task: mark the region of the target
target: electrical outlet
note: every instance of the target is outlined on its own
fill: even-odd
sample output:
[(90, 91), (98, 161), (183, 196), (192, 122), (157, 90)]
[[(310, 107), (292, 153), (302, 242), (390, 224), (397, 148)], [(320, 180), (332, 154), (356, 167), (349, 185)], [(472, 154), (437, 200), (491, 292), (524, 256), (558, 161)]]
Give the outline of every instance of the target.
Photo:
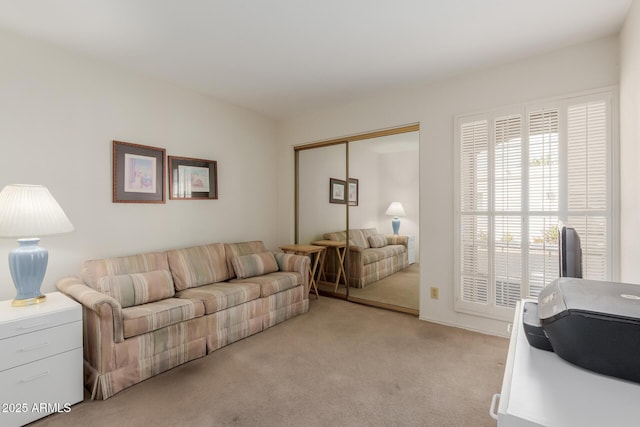
[(439, 288), (435, 287), (431, 287), (430, 289), (430, 293), (431, 299), (438, 299), (439, 297)]

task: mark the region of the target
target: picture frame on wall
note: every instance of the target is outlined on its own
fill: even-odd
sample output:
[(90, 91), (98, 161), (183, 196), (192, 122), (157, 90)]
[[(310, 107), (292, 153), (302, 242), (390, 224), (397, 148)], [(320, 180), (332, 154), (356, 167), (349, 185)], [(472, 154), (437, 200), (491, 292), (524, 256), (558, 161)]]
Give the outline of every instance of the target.
[(359, 180), (354, 178), (349, 178), (348, 189), (348, 204), (351, 206), (358, 206), (359, 190)]
[(165, 203), (165, 171), (166, 149), (113, 140), (113, 203)]
[(347, 193), (346, 182), (343, 180), (332, 178), (330, 178), (330, 183), (329, 202), (336, 204), (345, 204), (346, 202)]
[(175, 200), (205, 200), (218, 199), (217, 161), (211, 160), (173, 156), (169, 156), (169, 198)]

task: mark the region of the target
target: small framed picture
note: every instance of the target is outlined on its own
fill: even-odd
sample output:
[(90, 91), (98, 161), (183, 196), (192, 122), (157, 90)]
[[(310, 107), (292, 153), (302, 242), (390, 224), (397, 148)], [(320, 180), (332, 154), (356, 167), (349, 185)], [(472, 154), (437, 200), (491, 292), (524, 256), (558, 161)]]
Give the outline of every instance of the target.
[(165, 163), (166, 149), (118, 141), (113, 141), (113, 203), (165, 203)]
[(330, 178), (330, 187), (329, 202), (337, 204), (346, 204), (346, 194), (347, 190), (345, 181), (333, 178)]
[(353, 178), (349, 178), (348, 183), (348, 204), (351, 206), (358, 206), (358, 189), (359, 183), (358, 179)]
[(177, 200), (197, 200), (218, 199), (217, 161), (173, 156), (169, 156), (169, 198)]

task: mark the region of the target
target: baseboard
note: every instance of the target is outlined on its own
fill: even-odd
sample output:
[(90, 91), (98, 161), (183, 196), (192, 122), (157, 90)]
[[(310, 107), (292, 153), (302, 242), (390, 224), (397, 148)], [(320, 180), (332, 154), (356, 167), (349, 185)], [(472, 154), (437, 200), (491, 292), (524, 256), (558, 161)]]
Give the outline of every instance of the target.
[(430, 318), (427, 316), (419, 316), (419, 319), (425, 321), (442, 325), (467, 330), (473, 332), (481, 333), (486, 335), (497, 336), (503, 338), (510, 338), (510, 335), (505, 326), (502, 331), (477, 328), (469, 327), (469, 326), (452, 323)]

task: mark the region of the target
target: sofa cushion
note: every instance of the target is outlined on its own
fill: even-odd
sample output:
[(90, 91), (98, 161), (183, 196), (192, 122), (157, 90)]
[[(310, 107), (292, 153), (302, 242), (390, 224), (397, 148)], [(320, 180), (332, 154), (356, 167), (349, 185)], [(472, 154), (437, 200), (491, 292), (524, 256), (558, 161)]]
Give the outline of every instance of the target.
[(175, 297), (201, 301), (204, 304), (205, 314), (209, 314), (242, 304), (249, 301), (257, 299), (260, 297), (261, 290), (259, 285), (254, 283), (234, 283), (224, 282), (186, 289), (177, 293)]
[(167, 251), (168, 262), (172, 272), (176, 291), (218, 282), (225, 281), (231, 277), (226, 263), (225, 245), (218, 243), (173, 250)]
[(302, 275), (297, 272), (287, 272), (279, 271), (276, 272), (260, 276), (242, 279), (234, 279), (229, 283), (254, 283), (259, 285), (261, 290), (260, 297), (266, 297), (276, 293), (290, 289), (302, 284)]
[(386, 236), (381, 234), (373, 234), (375, 235), (368, 236), (368, 241), (371, 248), (380, 248), (386, 246), (388, 243)]
[(159, 301), (122, 309), (123, 321), (124, 339), (153, 331), (197, 317), (203, 316), (205, 311), (204, 304), (200, 301), (176, 298), (169, 298)]
[(166, 253), (147, 253), (127, 256), (85, 261), (81, 267), (80, 275), (84, 282), (92, 288), (97, 290), (97, 282), (100, 277), (118, 275), (141, 273), (160, 270), (169, 270), (169, 266)]
[(361, 229), (361, 231), (365, 240), (367, 241), (368, 248), (369, 246), (370, 248), (368, 239), (371, 235), (372, 236), (379, 234), (377, 228), (369, 228), (367, 229)]
[(248, 241), (250, 242), (228, 243), (225, 244), (225, 250), (227, 262), (227, 265), (231, 278), (235, 277), (235, 273), (233, 265), (233, 259), (238, 256), (248, 255), (252, 254), (265, 252), (267, 251), (262, 241)]
[(236, 277), (239, 279), (254, 277), (278, 271), (278, 265), (274, 256), (271, 252), (264, 252), (253, 254), (233, 257), (232, 262)]
[(370, 247), (366, 237), (361, 229), (351, 229), (353, 230), (349, 230), (350, 242), (353, 242), (353, 245), (358, 246), (364, 248), (368, 248)]
[(362, 251), (362, 261), (363, 265), (366, 265), (401, 254), (406, 252), (406, 247), (402, 245), (390, 245), (380, 248), (372, 248)]
[(160, 300), (171, 297), (175, 294), (174, 285), (171, 274), (168, 270), (158, 270), (150, 272), (107, 276), (100, 277), (97, 282), (97, 290), (116, 299), (121, 305), (124, 308)]
[[(323, 238), (327, 240), (338, 241), (346, 241), (346, 231), (339, 231), (341, 232), (337, 232), (325, 233), (323, 234)], [(349, 245), (352, 246), (358, 246), (354, 240), (352, 239), (353, 235), (352, 231), (350, 234), (351, 238), (349, 240)]]
[(323, 238), (328, 240), (337, 241), (345, 241), (346, 239), (346, 231), (341, 231), (339, 232), (323, 233)]

